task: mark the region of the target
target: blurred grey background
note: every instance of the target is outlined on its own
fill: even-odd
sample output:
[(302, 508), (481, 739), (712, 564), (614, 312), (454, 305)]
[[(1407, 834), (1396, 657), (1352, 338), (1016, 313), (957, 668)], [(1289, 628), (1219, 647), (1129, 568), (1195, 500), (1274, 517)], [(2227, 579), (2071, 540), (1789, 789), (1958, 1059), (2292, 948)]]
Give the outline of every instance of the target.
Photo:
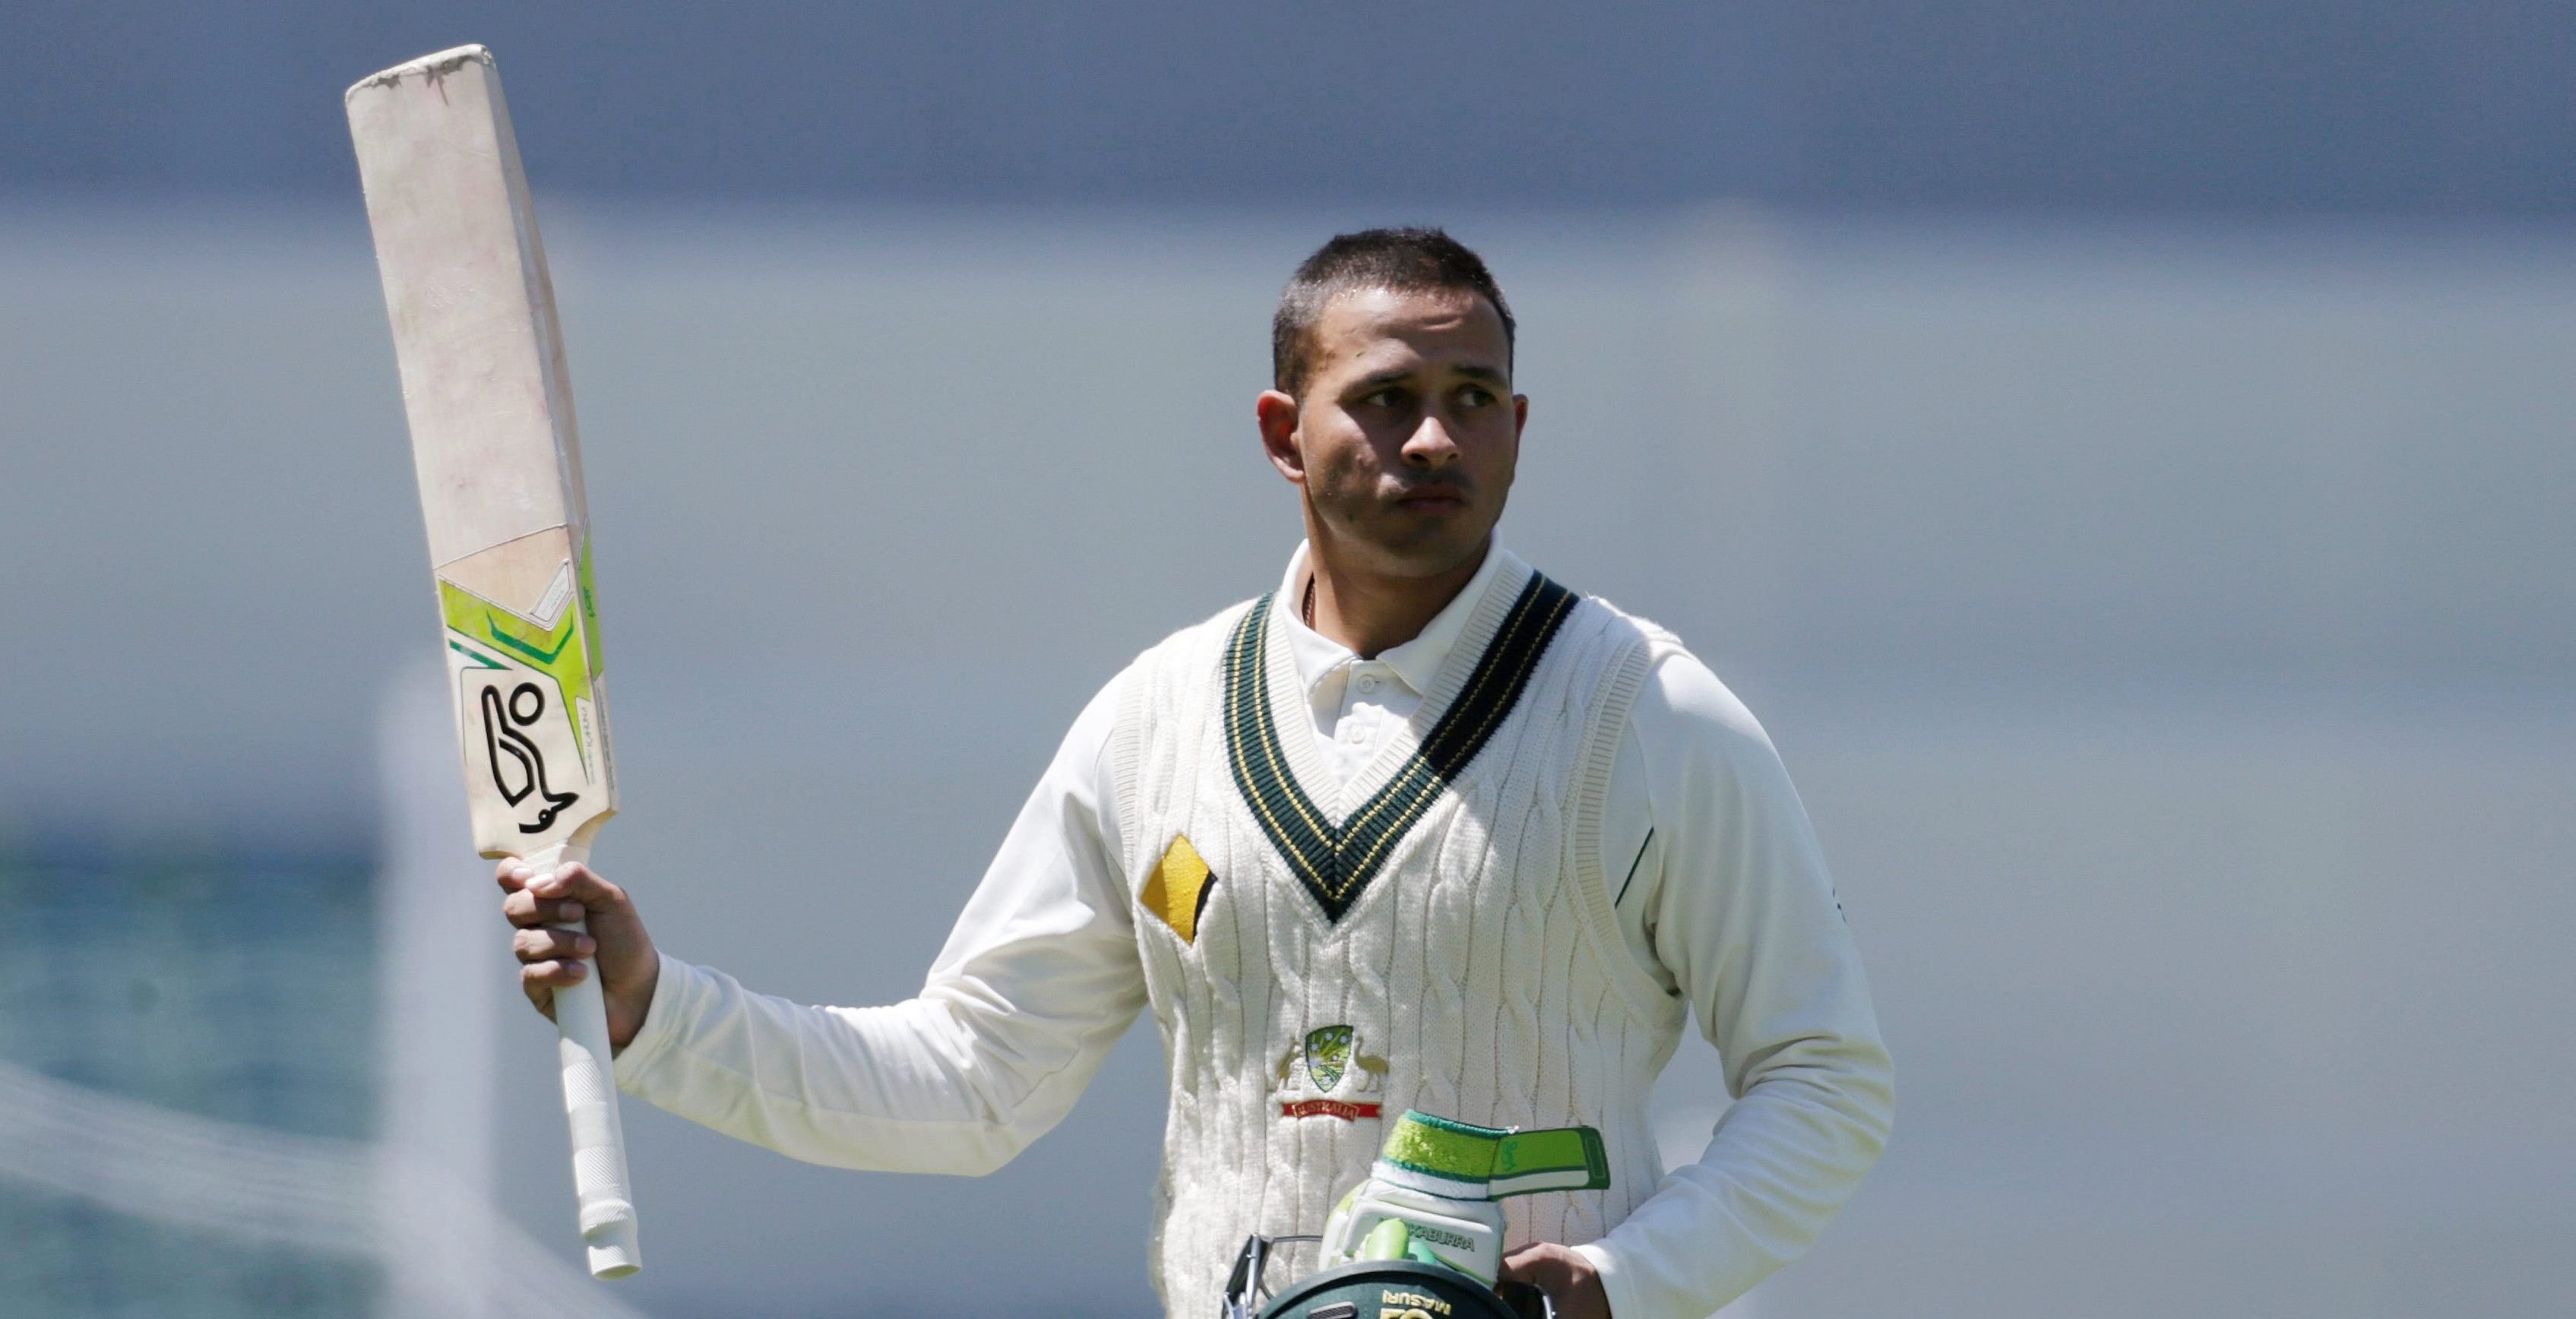
[[(366, 71), (466, 39), (498, 51), (546, 226), (582, 413), (626, 811), (599, 850), (671, 951), (816, 1002), (882, 1002), (910, 992), (1064, 724), (1136, 648), (1274, 580), (1297, 524), (1249, 424), (1277, 285), (1331, 231), (1384, 222), (1443, 222), (1490, 257), (1519, 311), (1532, 426), (1505, 539), (1554, 575), (1675, 626), (1764, 717), (1819, 823), (1901, 1067), (1896, 1144), (1822, 1244), (1748, 1303), (1779, 1317), (2531, 1314), (2576, 1296), (2570, 855), (2576, 855), (2576, 444), (2576, 25), (2542, 4), (1624, 6), (1614, 13), (1523, 4), (872, 8), (33, 4), (0, 17), (17, 59), (0, 106), (0, 621), (23, 667), (0, 691), (0, 1062), (181, 1113), (310, 1137), (411, 1142), (565, 1258), (572, 1214), (547, 1026), (516, 1004), (484, 865), (465, 851), (437, 705), (420, 697), (434, 629), (394, 371), (337, 94)], [(1162, 1113), (1157, 1044), (1134, 1034), (1065, 1126), (989, 1180), (814, 1170), (628, 1104), (649, 1269), (613, 1294), (650, 1314), (1146, 1313), (1140, 1244)], [(412, 1283), (315, 1243), (255, 1243), (19, 1175), (1, 1194), (0, 1315), (394, 1313)], [(1724, 1102), (1704, 1047), (1676, 1063), (1658, 1108), (1680, 1155)]]

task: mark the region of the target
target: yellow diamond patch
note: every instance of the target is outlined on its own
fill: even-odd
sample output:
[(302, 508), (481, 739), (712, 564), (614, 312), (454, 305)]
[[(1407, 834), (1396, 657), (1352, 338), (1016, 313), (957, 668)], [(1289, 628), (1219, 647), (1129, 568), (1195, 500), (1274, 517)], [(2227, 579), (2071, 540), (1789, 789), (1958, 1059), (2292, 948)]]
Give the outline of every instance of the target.
[(1216, 883), (1216, 877), (1185, 835), (1177, 835), (1146, 882), (1139, 902), (1178, 933), (1185, 943), (1194, 943), (1198, 920)]

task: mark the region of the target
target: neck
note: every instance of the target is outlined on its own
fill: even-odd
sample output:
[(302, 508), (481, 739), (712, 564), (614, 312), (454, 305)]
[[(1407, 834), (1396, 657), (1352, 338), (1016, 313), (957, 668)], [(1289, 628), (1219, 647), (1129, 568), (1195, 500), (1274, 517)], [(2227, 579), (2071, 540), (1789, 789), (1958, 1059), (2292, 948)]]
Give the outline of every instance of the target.
[(1327, 550), (1327, 542), (1310, 535), (1308, 564), (1311, 577), (1312, 613), (1306, 622), (1318, 633), (1367, 659), (1412, 640), (1455, 598), (1481, 566), (1491, 547), (1491, 537), (1460, 565), (1427, 577), (1395, 576), (1359, 568)]

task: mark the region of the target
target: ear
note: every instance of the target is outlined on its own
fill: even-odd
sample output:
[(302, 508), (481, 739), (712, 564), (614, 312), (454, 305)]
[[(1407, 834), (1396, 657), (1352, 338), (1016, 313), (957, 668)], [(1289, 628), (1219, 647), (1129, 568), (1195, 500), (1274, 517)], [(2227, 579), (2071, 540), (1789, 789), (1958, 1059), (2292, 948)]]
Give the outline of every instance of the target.
[(1515, 422), (1514, 428), (1516, 442), (1520, 437), (1525, 429), (1528, 416), (1529, 401), (1526, 395), (1514, 394), (1513, 399)]
[(1304, 460), (1299, 446), (1301, 418), (1300, 405), (1294, 397), (1281, 390), (1265, 390), (1256, 400), (1255, 409), (1257, 422), (1265, 452), (1274, 467), (1290, 482), (1302, 485), (1305, 477)]

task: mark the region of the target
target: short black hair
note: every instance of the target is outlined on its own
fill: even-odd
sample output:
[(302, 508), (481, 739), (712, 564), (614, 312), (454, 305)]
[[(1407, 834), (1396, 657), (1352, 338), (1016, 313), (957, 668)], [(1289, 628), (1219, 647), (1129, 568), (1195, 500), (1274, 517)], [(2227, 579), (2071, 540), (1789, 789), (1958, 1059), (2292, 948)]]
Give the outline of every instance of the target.
[(1405, 292), (1451, 289), (1473, 292), (1486, 300), (1500, 316), (1509, 353), (1515, 341), (1516, 324), (1509, 305), (1481, 256), (1436, 227), (1377, 228), (1336, 235), (1303, 262), (1283, 290), (1273, 319), (1273, 387), (1292, 396), (1301, 394), (1314, 367), (1313, 331), (1329, 302), (1336, 296), (1356, 289), (1383, 289)]

